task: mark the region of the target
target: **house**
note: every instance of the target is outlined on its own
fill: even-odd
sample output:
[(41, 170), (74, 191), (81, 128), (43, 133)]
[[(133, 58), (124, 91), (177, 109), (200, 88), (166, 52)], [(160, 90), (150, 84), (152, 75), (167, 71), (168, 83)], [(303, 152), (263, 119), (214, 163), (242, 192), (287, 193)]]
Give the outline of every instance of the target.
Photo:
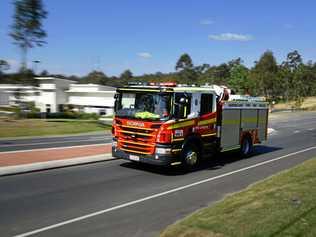
[(74, 81), (52, 77), (36, 77), (36, 78), (39, 82), (39, 86), (40, 94), (36, 100), (35, 101), (35, 106), (40, 109), (41, 112), (61, 112), (63, 111), (63, 107), (68, 101), (67, 93), (65, 91), (69, 88), (71, 84), (75, 83)]
[(82, 111), (88, 113), (96, 113), (102, 115), (109, 114), (113, 114), (115, 88), (111, 87), (94, 84), (71, 84), (69, 90), (65, 91), (68, 95), (68, 104), (74, 106), (76, 110)]
[(40, 94), (38, 87), (32, 86), (27, 86), (19, 84), (0, 84), (0, 105), (4, 106), (7, 105), (18, 105), (23, 104), (29, 102), (35, 102)]
[(29, 102), (34, 102), (35, 106), (42, 112), (52, 113), (57, 112), (62, 112), (67, 107), (79, 111), (90, 113), (97, 113), (101, 115), (113, 113), (114, 103), (114, 96), (116, 89), (112, 87), (93, 84), (78, 84), (74, 81), (53, 77), (35, 77), (38, 81), (38, 87), (15, 84), (0, 84), (0, 105), (20, 105)]

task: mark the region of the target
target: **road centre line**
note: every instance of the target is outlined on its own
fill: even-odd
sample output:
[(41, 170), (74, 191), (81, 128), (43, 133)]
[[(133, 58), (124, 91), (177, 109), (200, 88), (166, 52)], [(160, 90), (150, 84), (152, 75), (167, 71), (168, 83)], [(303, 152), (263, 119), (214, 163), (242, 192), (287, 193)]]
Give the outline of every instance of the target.
[(51, 225), (41, 228), (37, 229), (14, 236), (16, 237), (24, 237), (29, 236), (49, 230), (57, 228), (65, 225), (84, 220), (90, 218), (116, 210), (126, 207), (134, 205), (139, 203), (166, 195), (172, 193), (193, 187), (202, 184), (235, 174), (261, 166), (289, 157), (295, 155), (306, 152), (311, 150), (316, 149), (316, 146), (314, 146), (285, 155), (266, 161), (265, 161), (249, 166), (233, 171), (213, 177), (209, 178), (196, 182), (176, 188), (163, 192), (152, 195), (142, 198), (109, 208), (95, 212), (75, 218), (60, 222), (56, 224)]
[(109, 145), (113, 143), (102, 143), (100, 144), (95, 144), (83, 145), (71, 146), (59, 147), (47, 148), (31, 149), (22, 150), (14, 151), (8, 151), (0, 152), (0, 156), (2, 154), (19, 153), (34, 151), (40, 151), (57, 150), (62, 149), (75, 148), (79, 148), (95, 146), (100, 146)]

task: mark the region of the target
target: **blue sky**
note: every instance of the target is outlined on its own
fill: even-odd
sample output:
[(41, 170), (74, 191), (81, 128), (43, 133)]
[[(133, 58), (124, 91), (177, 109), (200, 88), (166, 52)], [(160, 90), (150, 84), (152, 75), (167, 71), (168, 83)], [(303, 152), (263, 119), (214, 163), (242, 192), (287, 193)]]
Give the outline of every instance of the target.
[[(46, 8), (49, 13), (48, 17), (44, 22), (44, 26), (48, 34), (47, 43), (44, 47), (32, 49), (29, 53), (29, 61), (41, 60), (38, 70), (48, 69), (48, 72), (80, 75), (84, 75), (94, 69), (101, 69), (108, 75), (119, 75), (124, 69), (130, 69), (136, 76), (144, 73), (167, 72), (173, 71), (176, 61), (182, 53), (189, 53), (196, 65), (206, 63), (213, 65), (222, 63), (238, 57), (242, 58), (247, 66), (252, 66), (254, 61), (258, 59), (263, 52), (268, 49), (273, 51), (279, 62), (283, 60), (288, 52), (297, 49), (302, 54), (304, 61), (316, 59), (316, 30), (315, 26), (316, 18), (316, 2), (312, 0), (293, 1), (277, 0), (256, 1), (250, 0), (241, 1), (225, 0), (218, 1), (206, 0), (161, 0), (157, 1), (149, 0), (89, 0), (43, 0)], [(11, 39), (8, 35), (9, 26), (12, 22), (13, 7), (12, 0), (0, 0), (0, 58), (10, 61), (14, 70), (20, 61), (19, 49), (13, 44)]]

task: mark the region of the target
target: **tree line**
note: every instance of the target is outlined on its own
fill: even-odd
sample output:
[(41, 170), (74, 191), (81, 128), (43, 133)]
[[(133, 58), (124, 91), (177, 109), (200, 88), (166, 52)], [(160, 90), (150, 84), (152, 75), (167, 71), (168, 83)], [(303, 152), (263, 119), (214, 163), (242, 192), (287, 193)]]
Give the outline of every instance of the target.
[[(219, 65), (212, 65), (206, 64), (198, 65), (194, 65), (190, 55), (186, 54), (181, 55), (175, 65), (175, 71), (170, 73), (163, 73), (159, 72), (152, 74), (146, 74), (139, 76), (134, 76), (131, 70), (126, 70), (119, 76), (108, 77), (103, 71), (93, 71), (86, 75), (81, 77), (75, 76), (52, 75), (45, 71), (39, 74), (42, 76), (55, 76), (73, 80), (79, 83), (92, 83), (116, 87), (123, 86), (132, 81), (147, 82), (155, 82), (172, 81), (181, 84), (193, 84), (198, 85), (211, 84), (224, 85), (229, 87), (236, 93), (246, 94), (258, 96), (264, 96), (270, 100), (299, 100), (303, 97), (316, 95), (316, 64), (311, 61), (304, 63), (301, 55), (296, 50), (289, 53), (283, 62), (278, 63), (271, 50), (263, 53), (259, 60), (255, 62), (253, 67), (249, 68), (243, 62), (241, 58), (238, 58)], [(19, 73), (11, 74), (4, 74), (5, 70), (9, 68), (8, 63), (1, 59), (0, 64), (0, 74), (2, 83), (9, 82), (21, 83), (34, 82), (29, 80), (34, 74), (31, 70), (27, 70), (28, 79), (20, 80)]]
[[(180, 56), (175, 65), (175, 72), (163, 73), (159, 72), (152, 74), (146, 74), (139, 76), (134, 76), (130, 69), (125, 70), (120, 76), (114, 76), (110, 77), (101, 71), (95, 70), (82, 77), (51, 74), (45, 70), (38, 75), (42, 76), (54, 76), (73, 80), (79, 83), (92, 83), (117, 87), (125, 85), (131, 81), (149, 82), (166, 81), (172, 81), (181, 84), (189, 84), (202, 85), (207, 83), (227, 86), (237, 93), (246, 94), (257, 96), (264, 96), (269, 100), (294, 100), (300, 102), (303, 97), (316, 95), (316, 63), (311, 61), (304, 63), (302, 57), (297, 50), (289, 53), (282, 63), (278, 63), (272, 51), (267, 50), (252, 67), (247, 67), (241, 58), (234, 59), (218, 65), (201, 64), (195, 66), (189, 54), (185, 53)], [(19, 72), (15, 73), (7, 73), (10, 68), (10, 63), (0, 58), (0, 83), (19, 83), (36, 85), (36, 80), (34, 80), (35, 73), (27, 67), (27, 52), (31, 48), (45, 44), (45, 38), (47, 34), (43, 28), (43, 21), (47, 16), (48, 12), (44, 8), (42, 0), (13, 0), (14, 8), (13, 22), (9, 34), (12, 38), (14, 43), (21, 49), (21, 67)]]

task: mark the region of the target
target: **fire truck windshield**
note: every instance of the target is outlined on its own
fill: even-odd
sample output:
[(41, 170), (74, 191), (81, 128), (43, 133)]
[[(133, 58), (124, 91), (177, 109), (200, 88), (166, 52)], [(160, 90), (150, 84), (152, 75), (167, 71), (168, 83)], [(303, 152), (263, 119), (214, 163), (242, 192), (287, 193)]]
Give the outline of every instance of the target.
[(133, 118), (151, 120), (167, 120), (170, 116), (170, 107), (171, 93), (147, 92), (136, 92), (132, 91), (130, 92), (123, 92), (119, 94), (116, 98), (115, 106), (116, 116), (121, 117)]

